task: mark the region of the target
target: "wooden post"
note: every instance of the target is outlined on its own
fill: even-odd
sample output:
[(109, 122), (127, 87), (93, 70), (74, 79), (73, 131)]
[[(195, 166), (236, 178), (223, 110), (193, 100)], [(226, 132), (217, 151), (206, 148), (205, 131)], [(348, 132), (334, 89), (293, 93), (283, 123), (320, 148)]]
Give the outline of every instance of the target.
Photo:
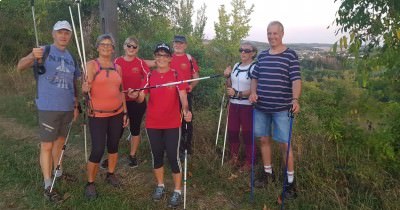
[(99, 4), (100, 10), (100, 25), (101, 33), (107, 33), (112, 34), (115, 40), (115, 56), (118, 56), (119, 54), (118, 33), (117, 34), (118, 28), (118, 23), (117, 4), (117, 0), (100, 0), (100, 6)]

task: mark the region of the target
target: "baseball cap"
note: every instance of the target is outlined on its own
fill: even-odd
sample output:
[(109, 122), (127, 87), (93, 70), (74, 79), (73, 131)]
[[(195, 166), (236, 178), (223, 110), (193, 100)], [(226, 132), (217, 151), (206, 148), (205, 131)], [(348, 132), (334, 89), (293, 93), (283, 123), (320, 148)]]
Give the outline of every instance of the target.
[(161, 50), (162, 50), (171, 55), (172, 54), (171, 51), (170, 46), (168, 44), (164, 43), (159, 43), (161, 44), (157, 44), (156, 49), (155, 47), (154, 53), (156, 53)]
[(187, 41), (185, 36), (179, 35), (175, 35), (174, 38), (173, 42), (179, 42), (186, 43)]
[(64, 29), (71, 31), (72, 31), (71, 25), (70, 25), (68, 21), (64, 20), (62, 21), (60, 21), (56, 22), (54, 26), (53, 25), (53, 30), (55, 31), (59, 30)]

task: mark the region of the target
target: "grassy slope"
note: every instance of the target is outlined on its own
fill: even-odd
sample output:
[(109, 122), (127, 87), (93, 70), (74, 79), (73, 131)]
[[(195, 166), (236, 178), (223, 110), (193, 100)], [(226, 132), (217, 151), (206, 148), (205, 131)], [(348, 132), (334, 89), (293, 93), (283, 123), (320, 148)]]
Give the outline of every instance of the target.
[[(295, 142), (293, 146), (296, 157), (296, 177), (298, 185), (299, 198), (285, 205), (292, 209), (396, 209), (400, 203), (398, 198), (400, 195), (398, 178), (384, 172), (380, 166), (369, 160), (358, 156), (347, 155), (338, 161), (335, 145), (323, 139), (314, 138), (310, 140), (310, 135), (297, 135), (295, 130)], [(33, 136), (36, 120), (32, 97), (33, 90), (30, 75), (17, 75), (10, 73), (1, 75), (0, 90), (0, 122), (11, 122), (11, 124), (0, 123), (0, 160), (0, 209), (46, 209), (56, 207), (43, 199), (41, 185), (41, 175), (38, 162), (38, 140)], [(279, 208), (275, 201), (281, 189), (281, 180), (265, 189), (255, 191), (255, 203), (250, 203), (249, 182), (249, 174), (240, 174), (226, 166), (221, 168), (219, 156), (215, 149), (214, 143), (215, 139), (217, 111), (205, 109), (196, 113), (195, 146), (198, 152), (192, 159), (193, 175), (188, 182), (188, 209), (262, 209), (265, 204), (268, 208), (275, 209)], [(139, 156), (142, 162), (139, 168), (133, 169), (126, 167), (126, 157), (128, 145), (126, 141), (121, 140), (120, 149), (122, 155), (117, 172), (123, 184), (122, 189), (115, 189), (105, 184), (103, 180), (105, 171), (100, 170), (97, 181), (97, 185), (100, 195), (99, 199), (92, 201), (86, 201), (83, 196), (83, 188), (85, 184), (85, 169), (83, 147), (83, 139), (79, 122), (73, 128), (73, 134), (66, 152), (64, 166), (66, 171), (75, 175), (80, 179), (77, 183), (66, 183), (62, 181), (56, 181), (56, 187), (71, 197), (57, 207), (65, 209), (165, 209), (166, 201), (155, 203), (151, 201), (150, 196), (155, 183), (151, 170), (151, 161), (148, 143), (144, 137)], [(280, 171), (278, 148), (274, 146), (274, 167), (279, 177)], [(172, 185), (169, 170), (166, 170), (166, 185), (171, 189)], [(231, 172), (235, 173), (238, 177), (230, 180)]]

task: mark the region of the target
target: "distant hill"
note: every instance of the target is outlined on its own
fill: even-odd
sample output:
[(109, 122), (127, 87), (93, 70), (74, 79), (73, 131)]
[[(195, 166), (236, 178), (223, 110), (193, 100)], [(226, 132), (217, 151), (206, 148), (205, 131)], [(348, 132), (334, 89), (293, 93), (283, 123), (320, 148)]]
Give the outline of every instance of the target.
[[(297, 51), (310, 50), (320, 49), (324, 51), (328, 51), (332, 46), (332, 44), (320, 43), (287, 43), (286, 46)], [(269, 44), (265, 42), (261, 42), (248, 40), (244, 40), (244, 41), (248, 41), (254, 43), (259, 51), (265, 50), (265, 49), (269, 48)]]

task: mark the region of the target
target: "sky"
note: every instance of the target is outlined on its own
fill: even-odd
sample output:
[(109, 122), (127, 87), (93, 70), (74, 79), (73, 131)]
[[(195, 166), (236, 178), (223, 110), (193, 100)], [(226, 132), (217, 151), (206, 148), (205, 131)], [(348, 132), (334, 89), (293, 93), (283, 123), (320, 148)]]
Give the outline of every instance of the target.
[[(332, 44), (341, 37), (335, 35), (334, 30), (336, 26), (332, 26), (338, 8), (341, 2), (334, 3), (334, 0), (250, 0), (246, 0), (247, 8), (254, 4), (254, 10), (251, 16), (249, 36), (245, 38), (247, 40), (267, 42), (266, 31), (268, 23), (275, 20), (281, 21), (286, 31), (282, 42), (289, 43), (328, 43)], [(207, 0), (194, 0), (194, 7), (196, 12), (204, 2), (207, 7), (206, 11), (207, 21), (205, 28), (205, 38), (211, 39), (215, 36), (214, 29), (214, 23), (218, 21), (218, 6), (224, 4), (229, 13), (231, 10), (230, 0), (217, 0), (213, 1)], [(329, 29), (326, 28), (331, 25)]]

